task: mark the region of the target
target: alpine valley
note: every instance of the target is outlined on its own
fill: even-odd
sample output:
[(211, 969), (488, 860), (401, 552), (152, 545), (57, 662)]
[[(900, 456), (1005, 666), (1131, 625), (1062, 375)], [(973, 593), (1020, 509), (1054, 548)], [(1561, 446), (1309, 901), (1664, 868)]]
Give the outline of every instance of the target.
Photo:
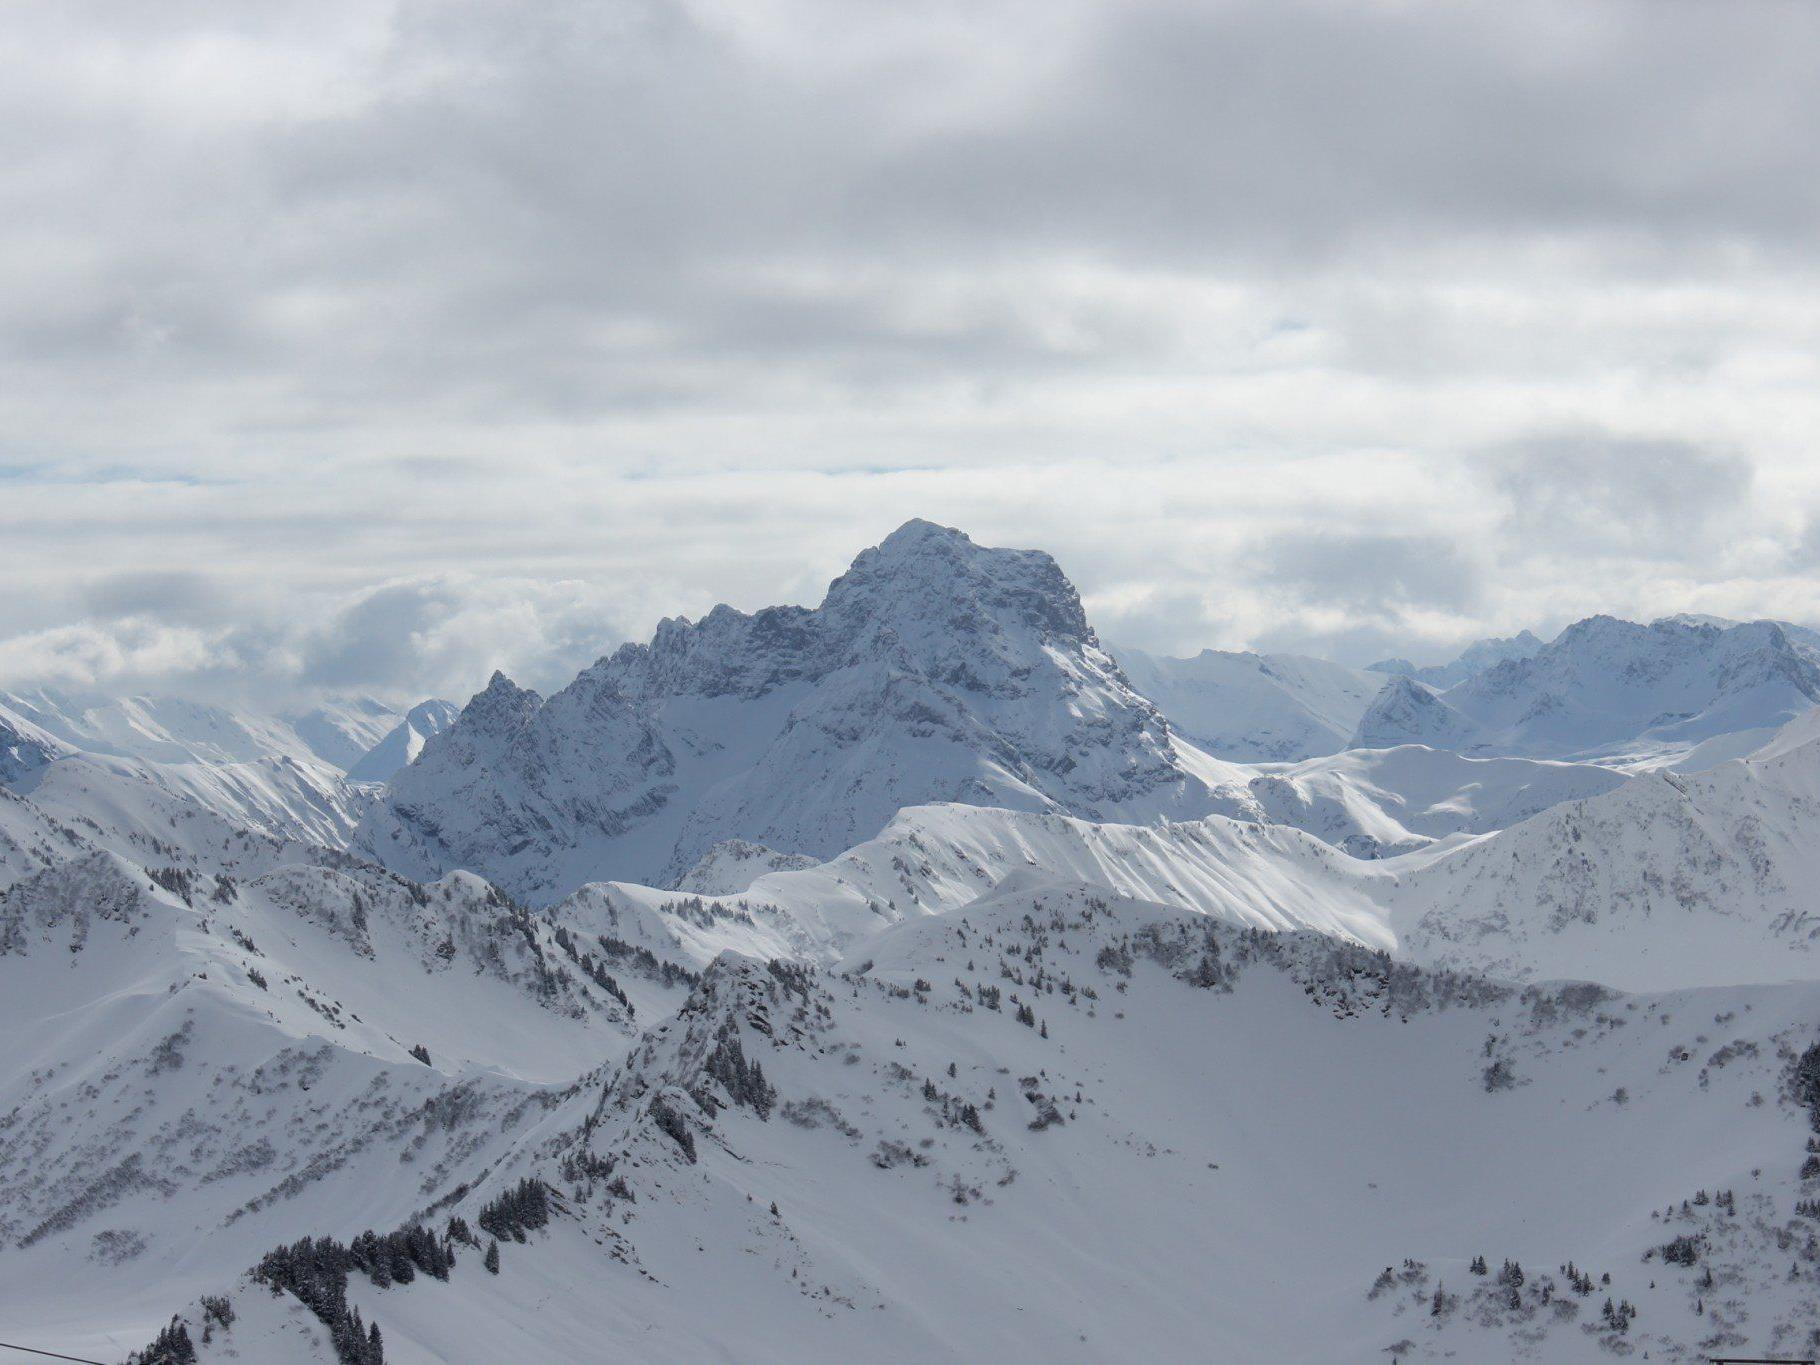
[(1213, 652), (1175, 660), (1103, 643), (1056, 561), (914, 520), (856, 558), (817, 604), (667, 620), (545, 697), (498, 673), (463, 705), (347, 698), (265, 715), (171, 697), (0, 693), (0, 1340), (102, 1362), (1034, 1361), (1587, 1361), (1813, 1354), (1820, 1341), (1820, 899), (1820, 636), (1793, 622), (1588, 618), (1546, 639), (1524, 630), (1430, 665)]

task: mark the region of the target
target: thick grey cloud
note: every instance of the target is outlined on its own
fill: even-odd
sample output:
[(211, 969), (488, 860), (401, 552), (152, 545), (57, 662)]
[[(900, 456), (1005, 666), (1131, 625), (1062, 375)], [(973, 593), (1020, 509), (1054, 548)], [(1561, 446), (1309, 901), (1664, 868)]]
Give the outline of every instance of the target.
[(497, 660), (534, 674), (592, 656), (587, 634), (641, 633), (662, 613), (813, 598), (853, 552), (914, 512), (1059, 553), (1109, 636), (1165, 650), (1292, 640), (1354, 654), (1450, 645), (1592, 610), (1820, 614), (1820, 594), (1793, 567), (1820, 489), (1809, 455), (1820, 435), (1820, 8), (1774, 0), (1443, 3), (1438, 0), (1006, 0), (902, 6), (875, 0), (328, 0), (307, 6), (69, 0), (0, 13), (0, 574), (0, 684), (59, 670), (105, 679), (287, 677), (300, 687), (442, 690)]
[(1476, 570), (1451, 540), (1440, 536), (1413, 536), (1336, 532), (1281, 534), (1257, 546), (1265, 584), (1280, 585), (1312, 601), (1355, 610), (1396, 610), (1418, 605), (1460, 610), (1473, 605), (1477, 595)]
[(219, 618), (233, 606), (233, 594), (221, 583), (204, 574), (188, 571), (152, 571), (108, 574), (88, 584), (82, 593), (87, 614), (104, 621), (152, 615), (171, 622), (206, 622)]
[(368, 591), (304, 602), (202, 590), (172, 603), (163, 580), (110, 582), (91, 613), (75, 621), (0, 639), (0, 677), (85, 692), (170, 691), (265, 707), (300, 704), (322, 694), (374, 694), (405, 704), (433, 694), (464, 701), (496, 668), (510, 668), (525, 684), (547, 691), (559, 687), (623, 638), (597, 588), (580, 583), (450, 575), (392, 583)]
[(1570, 431), (1538, 435), (1497, 451), (1492, 463), (1495, 485), (1509, 503), (1509, 526), (1518, 537), (1538, 537), (1555, 544), (1575, 544), (1580, 554), (1681, 558), (1727, 534), (1748, 506), (1753, 471), (1749, 461), (1738, 453), (1704, 448), (1682, 440), (1622, 438), (1596, 431)]

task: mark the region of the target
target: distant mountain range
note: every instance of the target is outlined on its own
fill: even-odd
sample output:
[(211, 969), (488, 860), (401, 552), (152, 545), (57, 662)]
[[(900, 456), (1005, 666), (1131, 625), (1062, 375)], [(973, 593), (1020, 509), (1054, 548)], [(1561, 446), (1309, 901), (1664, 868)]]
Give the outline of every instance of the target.
[(281, 716), (151, 697), (0, 694), (0, 1294), (8, 1342), (74, 1357), (148, 1364), (622, 1359), (1670, 1360), (1799, 1352), (1820, 1337), (1819, 1162), (1809, 1151), (1820, 1102), (1820, 711), (1819, 641), (1796, 625), (1676, 617), (1642, 626), (1605, 617), (1474, 646), (1447, 666), (1353, 669), (1297, 656), (1212, 653), (1177, 661), (1103, 647), (1056, 561), (916, 520), (856, 558), (817, 605), (667, 621), (545, 698), (498, 675), (464, 706), (346, 701)]

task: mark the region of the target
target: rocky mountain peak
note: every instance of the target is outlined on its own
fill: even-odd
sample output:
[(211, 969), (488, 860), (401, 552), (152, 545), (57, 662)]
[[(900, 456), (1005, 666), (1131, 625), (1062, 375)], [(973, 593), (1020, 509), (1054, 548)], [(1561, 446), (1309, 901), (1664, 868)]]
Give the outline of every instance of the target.
[(1070, 644), (1095, 643), (1077, 592), (1050, 554), (1039, 551), (981, 547), (960, 531), (913, 519), (886, 538), (879, 546), (860, 552), (847, 572), (831, 584), (820, 611), (833, 627), (857, 641), (870, 628), (889, 626), (900, 631), (922, 627), (949, 629), (963, 638), (996, 629), (1022, 628), (1045, 640), (1055, 637)]
[(473, 696), (460, 713), (458, 723), (466, 727), (500, 731), (515, 728), (535, 713), (542, 704), (542, 698), (534, 691), (519, 686), (501, 671), (496, 670), (483, 690)]
[(816, 608), (782, 605), (750, 614), (722, 605), (698, 621), (666, 619), (648, 644), (622, 646), (539, 707), (535, 696), (498, 677), (393, 785), (389, 809), (368, 824), (367, 847), (422, 876), (461, 866), (483, 871), (530, 900), (566, 893), (584, 880), (635, 877), (675, 882), (720, 840), (739, 837), (790, 854), (829, 856), (875, 833), (902, 806), (940, 800), (1096, 815), (1135, 809), (1142, 815), (1204, 813), (1213, 799), (1204, 781), (1188, 773), (1161, 714), (1132, 687), (1088, 626), (1077, 591), (1047, 553), (982, 547), (954, 529), (914, 520), (857, 557)]

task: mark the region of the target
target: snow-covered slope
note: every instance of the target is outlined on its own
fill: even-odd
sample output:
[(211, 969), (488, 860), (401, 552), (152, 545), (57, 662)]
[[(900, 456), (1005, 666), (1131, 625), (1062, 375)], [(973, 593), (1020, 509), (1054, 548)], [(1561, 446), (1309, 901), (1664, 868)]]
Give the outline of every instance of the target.
[(80, 831), (0, 784), (0, 890), (29, 875), (93, 850), (95, 846)]
[[(377, 725), (396, 719), (390, 710), (371, 700), (326, 704), (288, 720), (166, 698), (137, 698), (86, 701), (44, 690), (19, 694), (0, 694), (0, 782), (18, 791), (44, 792), (47, 801), (87, 786), (141, 786), (198, 804), (240, 827), (277, 837), (345, 848), (371, 796), (347, 783), (341, 767), (356, 758)], [(81, 813), (80, 802), (61, 801), (65, 814)]]
[(717, 844), (706, 851), (698, 862), (677, 882), (677, 890), (686, 894), (715, 896), (740, 893), (748, 889), (757, 878), (771, 872), (803, 869), (817, 865), (818, 860), (807, 855), (782, 853), (764, 846), (737, 839), (730, 839)]
[(1558, 804), (1603, 793), (1622, 784), (1625, 775), (1606, 767), (1515, 758), (1473, 758), (1444, 749), (1408, 745), (1389, 749), (1353, 749), (1258, 776), (1246, 788), (1259, 807), (1259, 818), (1297, 827), (1358, 856), (1375, 857), (1417, 848), (1450, 835), (1487, 833), (1509, 827)]
[[(402, 720), (395, 708), (371, 698), (358, 697), (326, 700), (304, 711), (288, 713), (281, 718), (317, 759), (343, 771), (348, 770), (387, 736)], [(429, 705), (448, 705), (444, 703), (425, 703)]]
[(0, 785), (19, 781), (52, 761), (67, 750), (53, 738), (29, 722), (0, 715)]
[(1642, 773), (1607, 794), (1559, 805), (1524, 823), (1437, 856), (1418, 854), (1386, 865), (1391, 877), (1373, 885), (1386, 892), (1402, 949), (1413, 958), (1531, 978), (1576, 977), (1641, 988), (1820, 977), (1820, 910), (1812, 896), (1820, 878), (1820, 734), (1811, 714), (1792, 722), (1785, 736), (1755, 756), (1696, 774)]
[[(538, 1121), (577, 1078), (626, 1054), (640, 1013), (668, 1014), (687, 984), (625, 973), (623, 987), (592, 951), (464, 873), (425, 887), (325, 850), (246, 838), (219, 850), (199, 830), (217, 817), (198, 812), (149, 866), (100, 848), (53, 848), (41, 867), (0, 890), (0, 1115), (0, 1302), (47, 1304), (60, 1289), (111, 1275), (122, 1309), (180, 1284), (206, 1290), (226, 1258), (242, 1266), (272, 1245), (348, 1217), (402, 1221), (439, 1195), (457, 1197), (499, 1157), (512, 1133)], [(203, 872), (185, 844), (240, 869), (239, 875)], [(136, 850), (138, 834), (110, 829), (106, 841)], [(133, 1341), (105, 1341), (113, 1360)]]
[[(1820, 1330), (1820, 1052), (1820, 720), (1808, 639), (1774, 623), (1584, 621), (1554, 641), (1486, 641), (1444, 696), (1419, 678), (1369, 679), (1275, 656), (1141, 661), (1137, 684), (1101, 648), (1055, 562), (915, 521), (857, 559), (819, 605), (669, 622), (546, 700), (498, 677), (458, 715), (353, 704), (266, 720), (162, 701), (0, 704), (0, 1282), (8, 1342), (115, 1361), (181, 1314), (202, 1361), (796, 1360), (1662, 1360), (1810, 1352)], [(1237, 764), (1207, 752), (1245, 735), (1266, 745), (1355, 745), (1291, 763)]]
[(673, 883), (712, 845), (733, 836), (789, 852), (827, 857), (875, 833), (903, 806), (937, 799), (1108, 818), (1201, 814), (1221, 806), (1209, 787), (1233, 770), (1175, 740), (1158, 710), (1134, 690), (1088, 626), (1074, 588), (1047, 554), (979, 547), (960, 532), (914, 520), (854, 561), (817, 608), (777, 607), (750, 616), (721, 606), (700, 622), (664, 621), (649, 645), (625, 645), (547, 701), (497, 676), (394, 782), (362, 830), (362, 847), (406, 874), (428, 876), (459, 866), (478, 871), (524, 898), (546, 902), (588, 881), (616, 877)]
[[(1407, 968), (1313, 935), (1266, 935), (1068, 885), (1023, 881), (944, 917), (905, 921), (878, 938), (846, 978), (730, 957), (716, 961), (678, 1014), (646, 1034), (621, 1065), (512, 1131), (513, 1147), (474, 1190), (428, 1213), (432, 1230), (456, 1227), (453, 1268), (383, 1287), (356, 1268), (347, 1272), (346, 1302), (381, 1329), (392, 1362), (590, 1359), (1154, 1361), (1431, 1359), (1590, 1362), (1621, 1356), (1693, 1363), (1709, 1348), (1755, 1354), (1799, 1346), (1820, 1322), (1801, 1168), (1808, 1117), (1783, 1094), (1789, 1059), (1812, 1041), (1820, 987), (1764, 987), (1629, 998), (1586, 987), (1523, 991)], [(201, 1359), (327, 1360), (328, 1332), (295, 1297), (222, 1274), (234, 1322), (213, 1328)], [(125, 1296), (45, 1292), (15, 1339), (85, 1345), (106, 1321), (148, 1336), (182, 1300), (140, 1314), (143, 1258), (107, 1274)], [(530, 1225), (502, 1223), (496, 1274), (483, 1265), (482, 1208), (531, 1178)], [(385, 1214), (328, 1204), (320, 1231), (346, 1240)]]
[(1115, 647), (1115, 652), (1133, 686), (1164, 713), (1176, 733), (1212, 755), (1239, 762), (1293, 761), (1335, 752), (1344, 746), (1383, 680), (1375, 675), (1324, 660), (1297, 655), (1241, 653), (1207, 650), (1191, 658), (1158, 657), (1133, 648)]
[(446, 700), (430, 699), (412, 708), (399, 723), (376, 744), (347, 768), (347, 777), (353, 782), (387, 782), (402, 768), (415, 761), (428, 739), (451, 725), (459, 714), (460, 708)]
[(1297, 829), (1210, 816), (1198, 821), (1146, 826), (1095, 823), (1058, 815), (952, 805), (906, 808), (876, 837), (819, 866), (760, 875), (742, 893), (697, 897), (628, 883), (591, 884), (553, 909), (556, 921), (590, 934), (635, 919), (659, 927), (642, 932), (676, 939), (700, 966), (724, 949), (824, 963), (857, 951), (882, 929), (906, 919), (949, 913), (1017, 874), (1059, 876), (1236, 924), (1276, 930), (1307, 929), (1382, 948), (1392, 943), (1370, 889), (1375, 865), (1361, 863)]
[[(169, 808), (174, 803), (197, 806), (235, 827), (279, 839), (304, 841), (332, 848), (345, 848), (372, 797), (323, 764), (283, 757), (231, 763), (164, 763), (80, 753), (65, 755), (22, 775), (9, 784), (14, 792), (30, 796), (39, 806), (71, 819), (107, 811), (124, 812)], [(130, 824), (144, 823), (140, 813), (127, 814)]]
[(233, 764), (285, 757), (344, 770), (381, 739), (401, 719), (393, 709), (371, 699), (330, 701), (291, 716), (269, 715), (172, 697), (141, 696), (118, 698), (78, 695), (46, 688), (0, 695), (0, 724), (26, 722), (71, 751), (163, 763)]

